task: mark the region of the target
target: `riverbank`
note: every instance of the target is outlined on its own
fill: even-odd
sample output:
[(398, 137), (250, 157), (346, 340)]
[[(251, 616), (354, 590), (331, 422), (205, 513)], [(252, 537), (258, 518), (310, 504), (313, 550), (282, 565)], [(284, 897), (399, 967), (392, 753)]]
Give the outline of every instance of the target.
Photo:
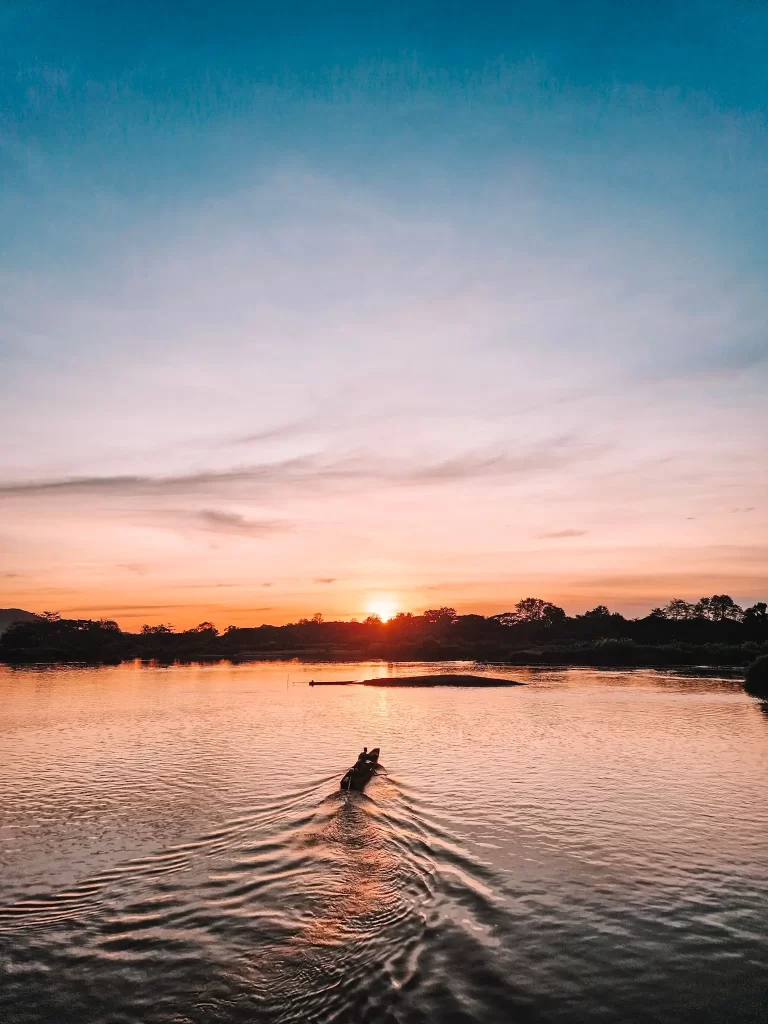
[(515, 651), (447, 645), (423, 651), (374, 645), (356, 649), (345, 647), (301, 648), (231, 654), (225, 651), (199, 648), (181, 643), (164, 645), (120, 644), (102, 652), (62, 646), (24, 648), (2, 653), (0, 663), (11, 665), (62, 664), (113, 665), (137, 660), (162, 664), (204, 662), (256, 663), (271, 661), (300, 661), (306, 663), (347, 663), (355, 661), (381, 661), (389, 663), (427, 663), (443, 661), (526, 667), (684, 668), (742, 669), (768, 653), (766, 645), (671, 645), (645, 646), (617, 641), (586, 645), (529, 648)]
[(0, 637), (0, 663), (23, 664), (69, 662), (107, 664), (138, 659), (159, 662), (227, 660), (235, 663), (297, 659), (318, 662), (384, 661), (389, 662), (457, 662), (525, 666), (575, 666), (656, 668), (689, 666), (745, 667), (768, 653), (768, 624), (754, 621), (712, 621), (704, 619), (679, 622), (653, 616), (631, 621), (608, 613), (567, 619), (557, 627), (539, 623), (507, 623), (505, 617), (457, 616), (445, 622), (432, 622), (427, 615), (394, 620), (390, 623), (305, 621), (280, 627), (229, 627), (221, 633), (209, 622), (179, 633), (169, 626), (145, 626), (140, 633), (123, 632), (113, 620), (63, 620), (53, 616), (14, 623)]

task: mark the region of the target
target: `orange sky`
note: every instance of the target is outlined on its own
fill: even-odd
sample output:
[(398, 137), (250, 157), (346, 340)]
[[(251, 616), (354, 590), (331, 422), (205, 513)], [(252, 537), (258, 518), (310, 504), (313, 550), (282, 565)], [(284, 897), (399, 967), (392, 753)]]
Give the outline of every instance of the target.
[[(269, 512), (252, 497), (253, 479), (227, 484), (227, 501), (208, 495), (220, 485), (204, 480), (205, 495), (185, 493), (183, 511), (179, 511), (179, 488), (194, 491), (193, 483), (116, 481), (112, 487), (80, 482), (4, 495), (2, 506), (17, 543), (5, 558), (3, 604), (84, 617), (114, 617), (127, 628), (163, 621), (182, 629), (208, 618), (218, 626), (286, 622), (319, 611), (327, 618), (361, 617), (383, 608), (418, 611), (448, 603), (462, 612), (493, 613), (509, 609), (521, 596), (542, 596), (576, 612), (599, 603), (637, 615), (675, 595), (690, 598), (723, 591), (746, 603), (765, 596), (765, 549), (761, 546), (760, 519), (751, 511), (713, 510), (679, 493), (652, 502), (626, 489), (605, 455), (592, 455), (584, 478), (565, 475), (559, 466), (526, 471), (524, 479), (510, 481), (504, 467), (497, 476), (484, 470), (473, 480), (469, 466), (455, 479), (456, 467), (435, 479), (422, 469), (422, 478), (359, 479), (349, 475), (318, 486), (317, 475), (287, 484), (272, 480)], [(599, 501), (593, 496), (600, 483), (608, 497)]]

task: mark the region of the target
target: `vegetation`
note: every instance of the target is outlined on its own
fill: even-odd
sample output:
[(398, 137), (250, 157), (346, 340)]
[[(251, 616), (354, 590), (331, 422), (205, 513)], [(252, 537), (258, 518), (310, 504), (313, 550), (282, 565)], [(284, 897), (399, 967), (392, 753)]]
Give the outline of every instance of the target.
[(747, 691), (755, 696), (768, 698), (768, 653), (758, 658), (748, 666), (745, 678), (745, 687)]
[(51, 612), (10, 625), (0, 639), (0, 659), (9, 663), (60, 662), (108, 663), (124, 659), (191, 660), (211, 658), (238, 660), (286, 657), (347, 660), (373, 657), (394, 660), (441, 660), (464, 659), (514, 664), (635, 666), (712, 665), (746, 665), (768, 654), (768, 608), (763, 601), (743, 610), (727, 595), (714, 595), (693, 604), (677, 599), (641, 618), (628, 619), (602, 605), (580, 615), (567, 616), (562, 608), (537, 598), (522, 599), (509, 611), (487, 617), (475, 614), (458, 615), (452, 607), (432, 608), (421, 615), (399, 614), (386, 623), (372, 615), (364, 621), (325, 621), (320, 613), (285, 626), (229, 627), (221, 633), (210, 621), (178, 633), (170, 624), (144, 625), (139, 633), (122, 632), (113, 620), (63, 619)]

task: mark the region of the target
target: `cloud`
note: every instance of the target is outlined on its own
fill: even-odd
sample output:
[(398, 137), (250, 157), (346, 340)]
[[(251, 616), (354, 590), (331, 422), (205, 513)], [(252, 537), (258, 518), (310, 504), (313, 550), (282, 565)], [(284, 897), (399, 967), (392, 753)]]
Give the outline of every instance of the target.
[(248, 586), (246, 583), (223, 583), (217, 582), (215, 583), (199, 583), (177, 584), (178, 589), (199, 589), (206, 590), (228, 588), (236, 588)]
[[(525, 478), (589, 458), (605, 450), (605, 446), (580, 443), (568, 435), (547, 440), (522, 451), (490, 450), (471, 451), (446, 459), (394, 458), (366, 452), (345, 455), (331, 461), (316, 454), (222, 470), (205, 470), (193, 473), (161, 476), (137, 475), (86, 476), (0, 482), (0, 497), (57, 495), (176, 496), (242, 489), (250, 494), (261, 489), (265, 496), (272, 496), (276, 487), (303, 488), (371, 480), (406, 486), (477, 479), (504, 479)], [(228, 514), (214, 511), (207, 515), (209, 525), (243, 527)]]
[(194, 520), (198, 522), (203, 528), (214, 532), (252, 536), (259, 536), (289, 529), (291, 525), (281, 520), (251, 520), (240, 514), (220, 511), (213, 509), (208, 509), (192, 514)]
[(289, 423), (239, 436), (225, 439), (220, 442), (221, 447), (244, 445), (295, 436), (304, 433), (313, 427), (313, 422), (311, 418), (305, 417)]
[(337, 581), (335, 577), (318, 577), (313, 579), (313, 583), (318, 584), (331, 584)]
[(542, 533), (536, 535), (538, 539), (560, 539), (578, 537), (587, 535), (588, 531), (575, 529), (565, 529), (565, 530)]
[(117, 614), (138, 612), (161, 611), (195, 608), (198, 605), (190, 604), (180, 604), (173, 603), (169, 604), (150, 604), (124, 605), (106, 610), (103, 605), (91, 606), (73, 606), (60, 609), (60, 613), (73, 613), (78, 612), (85, 613), (108, 614)]

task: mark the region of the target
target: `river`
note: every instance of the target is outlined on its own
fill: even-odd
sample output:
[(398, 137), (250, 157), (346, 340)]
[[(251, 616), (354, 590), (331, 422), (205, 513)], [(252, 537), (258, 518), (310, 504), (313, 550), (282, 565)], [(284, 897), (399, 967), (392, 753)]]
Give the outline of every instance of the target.
[[(768, 945), (768, 713), (733, 680), (647, 671), (489, 669), (528, 684), (507, 689), (308, 687), (308, 680), (456, 670), (456, 665), (309, 665), (279, 663), (0, 670), (0, 1020), (20, 1024), (211, 1024), (215, 1022), (349, 1022), (353, 1024), (468, 1024), (472, 1022), (756, 1022), (765, 1020)], [(341, 795), (337, 782), (363, 745), (380, 746), (384, 773), (362, 794)]]

